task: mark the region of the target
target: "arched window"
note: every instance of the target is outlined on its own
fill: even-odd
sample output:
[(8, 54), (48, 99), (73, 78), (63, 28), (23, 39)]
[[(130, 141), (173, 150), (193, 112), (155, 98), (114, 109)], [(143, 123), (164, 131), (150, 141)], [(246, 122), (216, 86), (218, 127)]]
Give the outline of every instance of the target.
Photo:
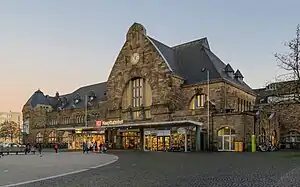
[[(152, 93), (150, 85), (145, 79), (141, 78), (137, 78), (130, 80), (127, 84), (123, 92), (122, 99), (122, 109), (127, 110), (130, 106), (133, 110), (133, 119), (140, 119), (144, 115), (140, 115), (142, 114), (141, 108), (144, 108), (144, 110), (146, 118), (150, 118), (150, 110), (149, 108), (152, 104)], [(126, 118), (130, 115), (127, 113), (123, 116), (127, 116), (124, 118)]]
[(151, 106), (152, 102), (152, 96), (150, 84), (145, 79), (141, 78), (137, 78), (130, 81), (129, 81), (124, 91), (122, 99), (122, 108), (125, 109), (129, 107), (130, 106), (134, 108), (145, 106), (143, 107)]
[(197, 109), (202, 108), (204, 107), (207, 100), (207, 96), (204, 94), (198, 94), (196, 95), (192, 98), (192, 99), (190, 103), (190, 107), (188, 108), (193, 109)]
[(62, 136), (61, 139), (63, 143), (68, 143), (70, 141), (69, 136), (69, 132), (65, 131)]
[(57, 135), (56, 137), (56, 132), (55, 131), (51, 131), (49, 134), (48, 139), (48, 143), (55, 143), (56, 141)]
[(233, 151), (234, 149), (234, 144), (235, 130), (229, 127), (223, 127), (217, 131), (218, 139), (218, 150), (221, 151)]
[(36, 143), (43, 143), (43, 134), (40, 132), (38, 132), (36, 136)]

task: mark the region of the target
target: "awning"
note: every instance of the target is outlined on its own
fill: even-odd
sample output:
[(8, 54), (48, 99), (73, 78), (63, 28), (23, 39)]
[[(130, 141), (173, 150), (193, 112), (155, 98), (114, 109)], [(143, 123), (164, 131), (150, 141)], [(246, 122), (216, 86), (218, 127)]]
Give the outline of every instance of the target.
[(180, 121), (164, 121), (140, 123), (130, 123), (114, 125), (101, 126), (104, 128), (122, 128), (127, 127), (131, 128), (138, 127), (145, 127), (143, 128), (150, 127), (158, 127), (179, 126), (183, 126), (196, 125), (202, 127), (204, 123), (190, 120), (182, 120)]
[(110, 125), (95, 127), (76, 127), (62, 128), (58, 128), (55, 130), (62, 131), (73, 131), (79, 129), (84, 130), (82, 131), (93, 130), (101, 130), (115, 128), (146, 128), (165, 127), (170, 127), (170, 126), (174, 127), (187, 126), (194, 125), (202, 127), (204, 123), (190, 120), (181, 120), (179, 121), (162, 121), (154, 122), (136, 123), (127, 123), (115, 125)]

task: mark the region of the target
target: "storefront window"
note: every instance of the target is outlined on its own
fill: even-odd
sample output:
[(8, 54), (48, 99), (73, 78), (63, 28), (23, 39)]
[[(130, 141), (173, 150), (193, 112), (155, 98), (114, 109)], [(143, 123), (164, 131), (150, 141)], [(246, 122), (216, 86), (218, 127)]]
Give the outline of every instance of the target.
[(123, 132), (119, 135), (121, 135), (122, 143), (123, 148), (128, 149), (139, 149), (140, 140), (140, 136), (139, 134), (141, 133), (137, 132)]
[(57, 138), (56, 133), (55, 131), (51, 131), (49, 134), (48, 139), (48, 143), (55, 143)]

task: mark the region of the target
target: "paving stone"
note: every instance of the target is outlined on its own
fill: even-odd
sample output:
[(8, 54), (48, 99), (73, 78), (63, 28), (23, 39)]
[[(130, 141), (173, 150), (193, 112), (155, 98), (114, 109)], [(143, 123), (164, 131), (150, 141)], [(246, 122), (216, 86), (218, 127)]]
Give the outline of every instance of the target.
[[(288, 153), (277, 152), (273, 153), (235, 153), (231, 152), (225, 153), (170, 153), (150, 152), (146, 153), (140, 152), (119, 152), (112, 153), (119, 157), (118, 161), (110, 165), (80, 173), (63, 177), (25, 185), (23, 187), (46, 186), (44, 187), (77, 186), (124, 187), (146, 187), (189, 186), (232, 187), (241, 187), (264, 187), (280, 185), (288, 175), (289, 180), (293, 179), (298, 175), (292, 175), (291, 171), (300, 166), (300, 159), (292, 159), (285, 157)], [(299, 187), (300, 184), (296, 182)]]

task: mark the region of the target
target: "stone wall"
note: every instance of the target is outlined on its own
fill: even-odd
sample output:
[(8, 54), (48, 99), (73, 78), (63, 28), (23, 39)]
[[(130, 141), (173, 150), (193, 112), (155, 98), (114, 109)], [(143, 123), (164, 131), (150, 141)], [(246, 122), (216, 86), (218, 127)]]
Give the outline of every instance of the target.
[(253, 114), (247, 113), (236, 113), (226, 114), (222, 113), (224, 114), (217, 114), (213, 115), (213, 121), (211, 127), (213, 130), (213, 142), (215, 146), (217, 145), (218, 141), (218, 133), (217, 135), (218, 130), (224, 127), (228, 127), (235, 130), (235, 141), (240, 141), (244, 142), (245, 148), (246, 150), (250, 150), (251, 146), (251, 137), (254, 133), (254, 118)]

